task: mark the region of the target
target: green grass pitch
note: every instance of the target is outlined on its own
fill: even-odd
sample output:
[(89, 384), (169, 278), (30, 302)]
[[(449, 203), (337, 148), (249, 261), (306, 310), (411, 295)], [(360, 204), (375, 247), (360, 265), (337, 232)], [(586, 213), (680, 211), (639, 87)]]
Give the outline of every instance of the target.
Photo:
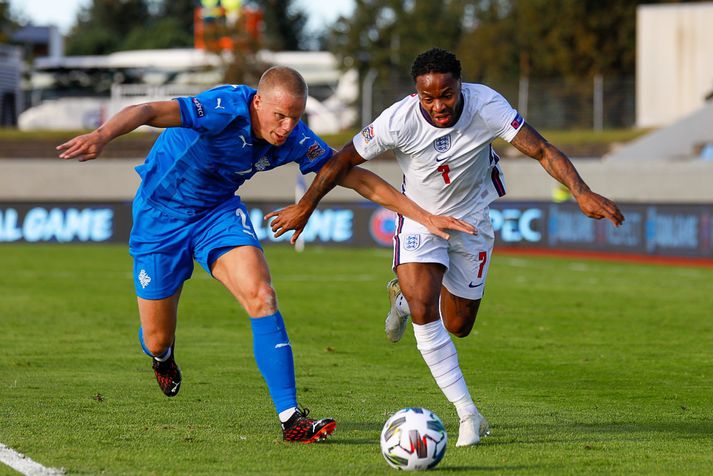
[[(709, 474), (713, 469), (713, 269), (655, 266), (566, 259), (522, 258), (495, 254), (480, 315), (472, 335), (456, 341), (462, 367), (477, 404), (491, 422), (492, 434), (478, 447), (456, 449), (457, 416), (435, 385), (415, 346), (411, 329), (400, 344), (389, 344), (382, 331), (387, 307), (385, 283), (391, 276), (388, 250), (309, 248), (301, 255), (284, 246), (265, 249), (295, 354), (299, 400), (317, 416), (333, 416), (339, 422), (335, 435), (322, 445), (283, 444), (277, 420), (252, 356), (251, 330), (245, 314), (221, 286), (198, 268), (184, 289), (177, 333), (177, 358), (185, 376), (180, 396), (167, 400), (157, 387), (147, 358), (140, 352), (136, 337), (138, 321), (130, 273), (131, 263), (125, 246), (3, 245), (0, 256), (0, 442), (49, 467), (64, 468), (68, 474), (153, 475), (278, 474), (393, 474), (379, 452), (378, 436), (389, 414), (405, 406), (424, 406), (442, 417), (452, 442), (436, 472), (464, 474)], [(1, 475), (16, 473), (0, 463)]]

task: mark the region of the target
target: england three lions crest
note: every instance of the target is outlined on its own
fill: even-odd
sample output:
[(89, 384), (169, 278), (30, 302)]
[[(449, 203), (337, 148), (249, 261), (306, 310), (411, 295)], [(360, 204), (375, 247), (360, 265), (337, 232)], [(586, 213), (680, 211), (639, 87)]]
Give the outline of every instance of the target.
[(449, 150), (451, 146), (451, 141), (450, 134), (437, 138), (434, 142), (434, 147), (436, 151), (441, 153), (445, 152)]

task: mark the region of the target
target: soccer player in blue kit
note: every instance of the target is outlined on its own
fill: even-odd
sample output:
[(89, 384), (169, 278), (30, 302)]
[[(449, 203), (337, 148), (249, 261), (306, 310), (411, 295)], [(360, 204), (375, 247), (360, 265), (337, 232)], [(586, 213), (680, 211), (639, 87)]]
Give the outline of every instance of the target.
[[(134, 263), (134, 280), (140, 316), (139, 340), (145, 353), (150, 356), (157, 381), (164, 394), (170, 397), (177, 395), (182, 381), (181, 371), (175, 361), (175, 336), (178, 304), (183, 284), (192, 275), (194, 258), (209, 273), (226, 287), (251, 317), (254, 355), (281, 422), (284, 440), (311, 443), (325, 438), (335, 430), (336, 422), (330, 418), (315, 420), (308, 418), (308, 411), (297, 404), (293, 356), (265, 258), (244, 204), (234, 192), (256, 173), (295, 161), (303, 174), (320, 171), (334, 152), (300, 120), (306, 104), (307, 86), (298, 71), (284, 67), (272, 67), (263, 74), (256, 90), (244, 85), (220, 86), (195, 96), (141, 104), (125, 108), (93, 132), (76, 137), (57, 147), (62, 159), (90, 160), (96, 158), (109, 141), (142, 125), (166, 128), (137, 170), (142, 180), (133, 203), (133, 224), (129, 244)], [(472, 226), (450, 217), (433, 215), (425, 211), (374, 174), (363, 169), (356, 168), (339, 183), (355, 190), (365, 197), (422, 223), (434, 233), (447, 238), (446, 229), (473, 232)]]

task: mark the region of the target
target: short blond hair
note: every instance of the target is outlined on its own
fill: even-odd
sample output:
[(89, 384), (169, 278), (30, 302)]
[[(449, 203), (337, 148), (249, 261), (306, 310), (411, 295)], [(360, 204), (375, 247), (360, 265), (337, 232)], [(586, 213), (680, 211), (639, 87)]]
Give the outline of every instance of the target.
[(276, 89), (280, 89), (284, 92), (292, 96), (306, 99), (308, 94), (308, 87), (304, 79), (300, 73), (292, 68), (284, 66), (274, 66), (265, 71), (260, 78), (258, 85), (258, 93), (265, 95)]

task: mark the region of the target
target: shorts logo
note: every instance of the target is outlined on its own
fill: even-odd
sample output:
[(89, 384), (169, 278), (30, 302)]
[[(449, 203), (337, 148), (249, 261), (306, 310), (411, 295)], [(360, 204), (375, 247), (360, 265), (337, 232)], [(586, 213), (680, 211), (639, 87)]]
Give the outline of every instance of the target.
[(306, 155), (309, 161), (311, 161), (318, 157), (322, 155), (325, 151), (321, 146), (319, 143), (316, 142), (308, 148)]
[(368, 144), (374, 137), (374, 131), (373, 124), (371, 124), (366, 127), (360, 132), (363, 138), (365, 143)]
[(144, 289), (148, 286), (151, 281), (151, 277), (148, 275), (144, 269), (141, 269), (139, 274), (138, 276), (138, 280), (142, 287), (142, 289)]
[(192, 101), (196, 110), (196, 113), (198, 117), (203, 117), (205, 113), (203, 107), (201, 103), (196, 97), (192, 98)]
[(405, 238), (403, 243), (404, 249), (408, 251), (412, 251), (417, 250), (420, 246), (420, 235), (416, 234), (408, 234)]
[(438, 138), (434, 141), (434, 147), (436, 151), (441, 153), (445, 152), (449, 150), (451, 146), (451, 141), (450, 134), (442, 137)]

